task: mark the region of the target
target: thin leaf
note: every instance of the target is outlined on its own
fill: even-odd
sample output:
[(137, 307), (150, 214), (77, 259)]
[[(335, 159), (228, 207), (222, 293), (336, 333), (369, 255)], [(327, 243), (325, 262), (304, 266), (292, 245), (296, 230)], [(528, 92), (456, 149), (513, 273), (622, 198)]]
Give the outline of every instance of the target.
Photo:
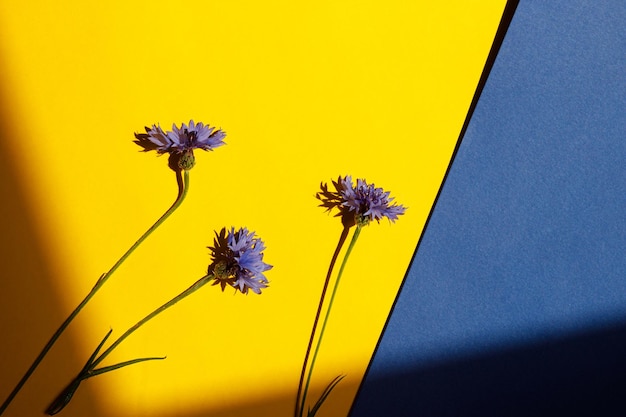
[(99, 352), (111, 334), (112, 333), (112, 329), (110, 329), (92, 354), (81, 372), (81, 374), (85, 373), (90, 367), (93, 362), (96, 358)]
[(314, 417), (317, 412), (323, 403), (331, 392), (336, 386), (346, 375), (340, 375), (335, 377), (325, 389), (320, 397), (312, 409), (309, 409), (307, 416), (310, 417)]
[(108, 372), (128, 366), (134, 364), (147, 361), (156, 360), (163, 360), (167, 357), (149, 357), (147, 358), (140, 358), (119, 363), (114, 365), (108, 366), (90, 371), (88, 375), (84, 379), (85, 379), (102, 374)]

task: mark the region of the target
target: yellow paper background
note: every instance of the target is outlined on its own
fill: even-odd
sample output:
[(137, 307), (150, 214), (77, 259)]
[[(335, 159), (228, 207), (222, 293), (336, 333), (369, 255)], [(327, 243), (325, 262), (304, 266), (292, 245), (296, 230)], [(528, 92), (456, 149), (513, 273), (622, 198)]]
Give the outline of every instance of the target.
[(167, 355), (167, 360), (141, 364), (85, 381), (64, 416), (291, 415), (301, 363), (328, 263), (341, 232), (340, 220), (324, 213), (313, 198), (321, 183), (349, 173), (382, 187), (410, 210), (395, 223), (372, 224), (364, 230), (344, 275), (315, 373), (313, 397), (338, 373), (348, 375), (318, 415), (346, 415), (361, 380), (447, 167), (504, 7), (505, 1), (381, 2), (118, 1), (106, 2), (9, 0), (0, 4), (0, 47), (3, 171), (3, 244), (1, 377), (0, 394), (3, 400), (55, 329), (110, 266), (172, 203), (178, 190), (166, 158), (140, 153), (132, 138), (144, 125), (188, 122), (190, 118), (224, 128), (228, 145), (208, 153), (198, 152), (188, 197), (179, 210), (123, 265), (76, 320), (12, 404), (6, 415), (38, 415), (72, 378), (110, 327), (114, 337), (205, 274), (213, 231), (225, 226), (249, 226), (265, 241), (271, 286), (261, 296), (221, 293), (217, 287), (207, 287), (140, 329), (112, 354), (106, 364), (142, 356)]

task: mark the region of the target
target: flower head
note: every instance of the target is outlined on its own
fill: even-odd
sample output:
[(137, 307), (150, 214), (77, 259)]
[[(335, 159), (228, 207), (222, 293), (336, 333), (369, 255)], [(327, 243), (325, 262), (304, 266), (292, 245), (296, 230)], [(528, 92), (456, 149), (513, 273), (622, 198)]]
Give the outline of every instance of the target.
[(362, 179), (357, 180), (356, 186), (353, 185), (351, 176), (347, 176), (343, 178), (339, 176), (337, 181), (332, 181), (336, 191), (329, 191), (327, 184), (321, 183), (321, 192), (316, 193), (316, 197), (322, 202), (321, 207), (325, 207), (328, 212), (337, 207), (339, 211), (338, 216), (342, 216), (342, 220), (345, 226), (349, 227), (355, 224), (364, 225), (373, 220), (380, 221), (383, 217), (387, 217), (391, 222), (397, 221), (398, 216), (404, 214), (406, 210), (404, 206), (392, 203), (393, 199), (389, 192), (385, 192), (382, 188), (378, 188)]
[(223, 131), (202, 123), (195, 123), (192, 119), (188, 125), (182, 123), (180, 129), (174, 123), (171, 131), (164, 131), (159, 125), (152, 125), (152, 127), (145, 127), (146, 133), (135, 133), (135, 143), (142, 147), (144, 151), (155, 151), (159, 154), (170, 153), (170, 166), (174, 169), (191, 169), (195, 163), (195, 159), (193, 153), (193, 149), (212, 150), (225, 144), (223, 140), (226, 135)]
[(262, 272), (269, 270), (272, 266), (263, 262), (263, 251), (265, 247), (263, 241), (255, 236), (255, 232), (249, 232), (247, 228), (241, 228), (236, 231), (233, 227), (227, 232), (223, 227), (218, 235), (217, 231), (213, 247), (209, 247), (212, 252), (211, 256), (212, 262), (208, 269), (208, 274), (214, 277), (215, 281), (213, 285), (220, 284), (223, 291), (227, 284), (246, 295), (249, 289), (260, 295), (262, 289), (267, 287), (268, 281)]

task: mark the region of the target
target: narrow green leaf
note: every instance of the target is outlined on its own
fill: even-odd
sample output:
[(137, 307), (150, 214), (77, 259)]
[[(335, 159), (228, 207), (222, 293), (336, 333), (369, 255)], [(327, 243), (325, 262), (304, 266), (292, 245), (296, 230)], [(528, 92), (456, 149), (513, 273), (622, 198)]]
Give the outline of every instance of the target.
[(119, 363), (114, 365), (108, 366), (90, 371), (88, 375), (84, 379), (85, 379), (105, 373), (118, 369), (131, 365), (142, 362), (154, 360), (163, 360), (167, 357), (149, 357), (147, 358), (140, 358)]
[(89, 370), (89, 369), (96, 358), (99, 352), (111, 334), (112, 333), (112, 329), (110, 329), (107, 333), (103, 339), (94, 351), (88, 360), (81, 373), (82, 374)]
[(317, 412), (331, 392), (336, 386), (346, 375), (340, 375), (335, 377), (325, 389), (320, 397), (312, 409), (309, 409), (308, 413), (308, 417), (314, 417)]

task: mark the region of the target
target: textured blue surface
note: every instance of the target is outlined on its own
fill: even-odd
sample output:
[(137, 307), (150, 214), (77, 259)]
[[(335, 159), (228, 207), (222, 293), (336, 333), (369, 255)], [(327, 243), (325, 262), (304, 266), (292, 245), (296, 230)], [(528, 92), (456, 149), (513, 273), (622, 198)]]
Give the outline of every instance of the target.
[(562, 415), (577, 411), (609, 415), (609, 409), (623, 407), (617, 415), (626, 415), (626, 339), (626, 8), (623, 1), (523, 1), (519, 4), (408, 273), (404, 285), (350, 416)]

